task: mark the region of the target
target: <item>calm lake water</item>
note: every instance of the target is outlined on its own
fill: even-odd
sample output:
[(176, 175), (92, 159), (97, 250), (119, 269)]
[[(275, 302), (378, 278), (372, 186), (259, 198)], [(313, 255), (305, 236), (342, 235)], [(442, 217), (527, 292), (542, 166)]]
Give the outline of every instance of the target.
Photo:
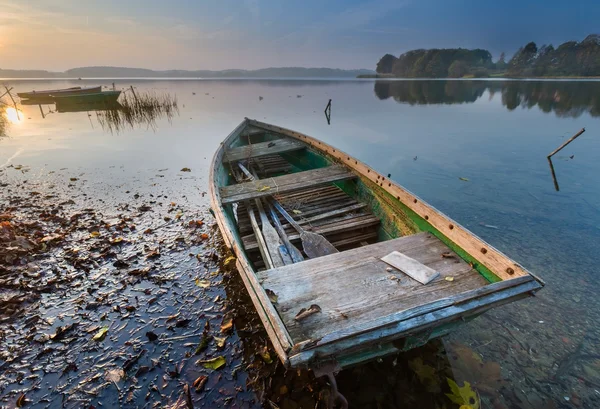
[[(90, 178), (90, 183), (125, 180), (132, 184), (136, 177), (165, 169), (191, 168), (196, 195), (189, 194), (185, 200), (205, 210), (209, 199), (199, 194), (207, 189), (209, 162), (219, 143), (247, 116), (315, 136), (364, 161), (430, 203), (544, 279), (547, 285), (536, 297), (491, 311), (441, 341), (408, 353), (344, 371), (338, 377), (339, 388), (356, 408), (459, 408), (444, 395), (450, 392), (446, 377), (451, 373), (459, 386), (469, 382), (483, 408), (600, 408), (600, 222), (600, 81), (494, 81), (222, 80), (115, 80), (116, 87), (176, 95), (179, 113), (170, 118), (159, 117), (155, 121), (109, 129), (95, 112), (49, 112), (49, 106), (30, 106), (22, 106), (19, 120), (11, 110), (0, 143), (0, 168), (19, 164), (30, 168), (29, 177), (43, 179), (48, 172), (66, 168)], [(86, 85), (111, 85), (112, 81), (9, 81), (16, 91)], [(546, 156), (583, 127), (587, 132), (553, 158), (559, 191), (555, 189)], [(302, 408), (301, 398), (281, 401), (280, 407)], [(327, 122), (323, 111), (330, 98), (332, 102), (331, 123)], [(6, 170), (0, 178), (13, 181)]]

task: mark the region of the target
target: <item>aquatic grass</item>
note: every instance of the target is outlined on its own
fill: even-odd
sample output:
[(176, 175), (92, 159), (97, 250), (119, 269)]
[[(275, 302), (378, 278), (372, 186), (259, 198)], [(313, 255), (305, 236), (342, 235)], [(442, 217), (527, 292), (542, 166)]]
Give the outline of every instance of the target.
[(133, 91), (133, 89), (122, 93), (118, 103), (106, 107), (106, 109), (96, 111), (98, 121), (104, 130), (112, 133), (121, 131), (125, 129), (133, 129), (144, 125), (148, 128), (156, 129), (156, 119), (166, 118), (170, 122), (175, 115), (179, 115), (178, 105), (176, 96), (168, 94), (159, 94), (153, 91), (149, 91), (141, 93)]

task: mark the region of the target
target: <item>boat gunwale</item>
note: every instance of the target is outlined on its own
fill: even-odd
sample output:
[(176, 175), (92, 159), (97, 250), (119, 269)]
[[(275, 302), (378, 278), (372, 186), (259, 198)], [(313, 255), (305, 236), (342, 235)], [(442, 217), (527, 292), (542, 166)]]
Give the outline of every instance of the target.
[[(213, 156), (209, 174), (209, 194), (213, 211), (226, 245), (236, 257), (236, 266), (241, 277), (260, 318), (280, 359), (285, 367), (289, 366), (288, 352), (292, 346), (292, 339), (275, 308), (269, 300), (268, 296), (250, 265), (241, 247), (235, 239), (227, 223), (223, 205), (220, 198), (220, 194), (215, 177), (215, 172), (218, 167), (223, 165), (222, 160), (226, 149), (233, 140), (238, 137), (248, 125), (247, 117), (220, 143), (219, 147)], [(256, 294), (255, 298), (252, 293)]]

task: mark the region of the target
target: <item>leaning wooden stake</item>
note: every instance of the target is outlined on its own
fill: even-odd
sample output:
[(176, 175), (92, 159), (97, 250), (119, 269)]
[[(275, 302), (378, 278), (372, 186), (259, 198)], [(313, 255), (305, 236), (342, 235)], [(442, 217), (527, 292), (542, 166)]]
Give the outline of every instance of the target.
[(555, 150), (546, 157), (549, 158), (550, 158), (557, 153), (574, 140), (578, 137), (585, 132), (585, 128), (582, 128), (582, 129), (568, 140)]
[(555, 172), (552, 160), (550, 156), (548, 156), (547, 159), (549, 163), (553, 180), (556, 192), (557, 191), (559, 191), (559, 187)]
[(11, 93), (9, 88), (6, 86), (5, 85), (6, 92), (9, 96), (13, 103), (16, 113), (17, 118), (20, 122), (20, 117), (18, 108), (16, 103)]

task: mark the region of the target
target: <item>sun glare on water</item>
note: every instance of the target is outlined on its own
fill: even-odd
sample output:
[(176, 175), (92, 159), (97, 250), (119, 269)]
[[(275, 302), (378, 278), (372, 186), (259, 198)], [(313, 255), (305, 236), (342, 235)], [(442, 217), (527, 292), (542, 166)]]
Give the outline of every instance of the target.
[(23, 113), (22, 111), (18, 110), (13, 107), (8, 107), (5, 109), (5, 113), (6, 117), (10, 123), (17, 124), (22, 122), (24, 118)]

